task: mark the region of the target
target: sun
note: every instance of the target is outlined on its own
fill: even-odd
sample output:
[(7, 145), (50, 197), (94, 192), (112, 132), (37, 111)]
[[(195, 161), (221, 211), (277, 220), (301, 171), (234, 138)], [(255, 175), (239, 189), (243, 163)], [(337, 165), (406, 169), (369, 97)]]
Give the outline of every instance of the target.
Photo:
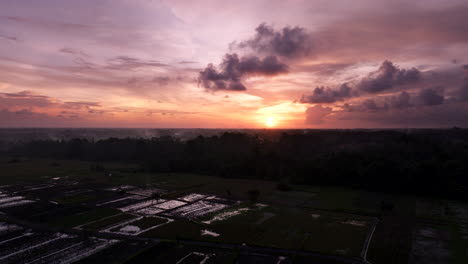
[(265, 123), (266, 127), (270, 128), (275, 126), (276, 124), (276, 119), (272, 116), (267, 116), (265, 119)]

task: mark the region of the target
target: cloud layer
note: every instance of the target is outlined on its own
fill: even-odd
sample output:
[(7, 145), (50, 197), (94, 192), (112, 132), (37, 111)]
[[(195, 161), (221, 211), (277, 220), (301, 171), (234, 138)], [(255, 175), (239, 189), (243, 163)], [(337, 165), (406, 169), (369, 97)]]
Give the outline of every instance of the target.
[(213, 64), (209, 64), (204, 70), (200, 72), (199, 81), (202, 85), (202, 86), (208, 90), (219, 90), (242, 91), (247, 89), (242, 83), (242, 79), (248, 76), (272, 76), (289, 72), (286, 64), (279, 62), (276, 56), (268, 56), (261, 59), (255, 56), (246, 56), (239, 58), (238, 54), (226, 54), (218, 69)]
[(312, 51), (312, 44), (311, 35), (305, 30), (307, 29), (298, 26), (292, 27), (287, 26), (278, 31), (262, 22), (256, 29), (256, 33), (253, 38), (233, 45), (241, 49), (248, 48), (258, 53), (264, 54), (275, 55), (291, 59), (298, 59), (298, 58), (310, 55)]
[(5, 119), (0, 118), (0, 126), (32, 126), (104, 126), (187, 127), (264, 127), (265, 117), (272, 116), (284, 127), (324, 127), (468, 126), (464, 113), (468, 113), (468, 19), (468, 4), (464, 0), (384, 1), (360, 0), (350, 5), (348, 0), (324, 1), (281, 0), (235, 1), (199, 0), (196, 6), (181, 0), (112, 0), (87, 0), (68, 2), (57, 0), (0, 1), (0, 108)]

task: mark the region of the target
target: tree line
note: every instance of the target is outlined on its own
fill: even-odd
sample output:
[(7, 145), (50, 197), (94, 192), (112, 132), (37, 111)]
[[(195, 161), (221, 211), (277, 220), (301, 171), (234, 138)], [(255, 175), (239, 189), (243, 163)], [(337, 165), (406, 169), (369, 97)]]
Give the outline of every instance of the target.
[(282, 187), (287, 190), (288, 186), (284, 184), (320, 184), (360, 188), (376, 191), (394, 192), (460, 199), (466, 199), (468, 188), (468, 131), (460, 129), (448, 129), (446, 130), (421, 130), (409, 131), (387, 130), (380, 131), (360, 130), (309, 130), (288, 131), (275, 136), (260, 131), (256, 133), (240, 133), (227, 132), (217, 136), (201, 136), (188, 140), (182, 140), (169, 136), (148, 139), (138, 138), (111, 138), (97, 141), (77, 138), (66, 140), (37, 140), (26, 142), (18, 142), (3, 148), (4, 154), (16, 157), (26, 156), (59, 159), (74, 159), (101, 162), (133, 162), (138, 164), (138, 170), (150, 172), (183, 172), (204, 174), (230, 178), (245, 178), (275, 180), (282, 183)]

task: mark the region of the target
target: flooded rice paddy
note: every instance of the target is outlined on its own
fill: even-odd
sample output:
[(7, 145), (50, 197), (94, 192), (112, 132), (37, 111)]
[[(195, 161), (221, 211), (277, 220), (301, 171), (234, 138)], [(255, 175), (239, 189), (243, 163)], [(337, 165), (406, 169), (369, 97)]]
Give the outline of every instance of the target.
[[(23, 258), (29, 259), (26, 263), (41, 263), (37, 256), (41, 256), (50, 263), (69, 263), (92, 255), (119, 242), (106, 237), (153, 237), (170, 238), (176, 236), (191, 240), (225, 241), (229, 243), (245, 243), (249, 244), (253, 241), (259, 241), (259, 245), (282, 247), (284, 243), (308, 249), (315, 247), (314, 232), (324, 232), (336, 224), (364, 234), (369, 227), (368, 223), (360, 218), (328, 217), (326, 213), (310, 211), (302, 216), (310, 218), (307, 223), (313, 227), (304, 227), (299, 223), (292, 223), (290, 219), (300, 219), (301, 215), (292, 217), (270, 204), (260, 203), (251, 203), (226, 196), (220, 196), (198, 192), (175, 193), (157, 188), (145, 188), (129, 185), (96, 188), (88, 185), (68, 185), (61, 179), (53, 180), (53, 184), (29, 185), (26, 192), (17, 187), (0, 188), (0, 212), (4, 204), (6, 212), (15, 214), (30, 210), (31, 219), (51, 219), (55, 216), (62, 217), (59, 222), (70, 221), (67, 225), (78, 231), (88, 230), (98, 237), (83, 237), (72, 234), (40, 232), (12, 224), (0, 224), (0, 249), (4, 245), (11, 246), (13, 251), (0, 252), (0, 263), (14, 263)], [(199, 263), (209, 263), (214, 255), (193, 251), (181, 263), (189, 263), (190, 259), (199, 259)], [(339, 245), (332, 245), (333, 249), (325, 251), (336, 254), (353, 255), (356, 250)], [(73, 206), (64, 205), (64, 196), (70, 199), (65, 202), (74, 202), (71, 198), (78, 200)], [(12, 210), (9, 203), (15, 203), (16, 207), (28, 209)], [(32, 241), (27, 247), (21, 241)], [(33, 204), (38, 203), (37, 207), (28, 205), (29, 200)], [(87, 203), (83, 203), (81, 197), (85, 197)], [(288, 263), (276, 258), (279, 263)], [(97, 212), (90, 213), (91, 208)], [(231, 229), (236, 225), (236, 230)]]
[(34, 231), (30, 229), (16, 225), (12, 225), (2, 222), (0, 230), (0, 263), (59, 263), (63, 264), (75, 262), (89, 256), (114, 244), (118, 240), (109, 240), (100, 238), (90, 237), (84, 240), (77, 236), (60, 233), (53, 233)]
[(15, 195), (14, 194), (10, 194), (4, 191), (0, 191), (0, 208), (6, 208), (18, 206), (32, 203), (35, 201), (27, 199), (23, 196)]
[(214, 232), (207, 229), (203, 229), (202, 231), (201, 229), (201, 235), (203, 236), (207, 236), (218, 237), (221, 235), (218, 233)]
[(234, 216), (236, 216), (242, 214), (242, 213), (247, 211), (250, 209), (245, 207), (246, 208), (241, 208), (233, 210), (230, 210), (216, 215), (212, 218), (210, 220), (202, 221), (202, 223), (206, 224), (210, 224), (214, 222), (223, 221)]
[(176, 209), (167, 214), (174, 217), (179, 217), (191, 219), (195, 219), (208, 214), (211, 213), (219, 211), (229, 206), (228, 205), (215, 203), (201, 200), (201, 201), (196, 202)]

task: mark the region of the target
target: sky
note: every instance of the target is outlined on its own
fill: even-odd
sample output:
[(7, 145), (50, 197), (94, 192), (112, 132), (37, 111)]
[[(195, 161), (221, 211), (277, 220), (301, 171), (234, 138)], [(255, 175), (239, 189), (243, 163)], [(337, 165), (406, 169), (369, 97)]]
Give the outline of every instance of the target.
[(422, 0), (418, 1), (396, 0), (249, 0), (241, 1), (201, 0), (195, 1), (173, 0), (2, 0), (0, 4), (0, 127), (134, 127), (157, 128), (397, 128), (468, 127), (468, 3), (464, 0)]

